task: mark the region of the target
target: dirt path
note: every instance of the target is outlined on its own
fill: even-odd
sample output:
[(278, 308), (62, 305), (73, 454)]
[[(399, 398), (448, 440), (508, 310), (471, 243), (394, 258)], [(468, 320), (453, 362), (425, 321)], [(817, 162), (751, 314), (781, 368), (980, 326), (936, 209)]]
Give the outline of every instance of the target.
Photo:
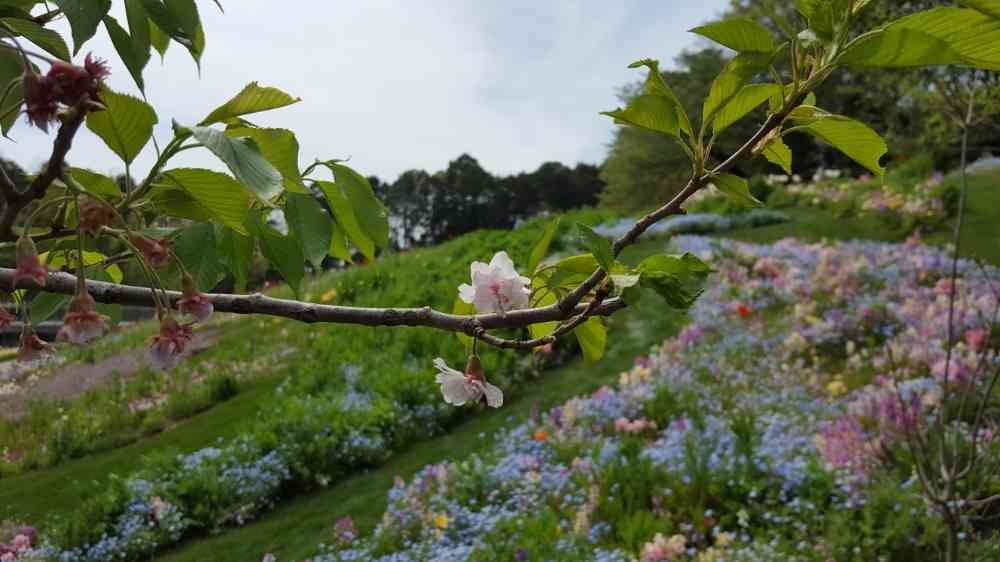
[[(126, 349), (121, 353), (93, 363), (77, 362), (60, 366), (46, 372), (35, 379), (19, 383), (21, 390), (12, 394), (0, 395), (0, 418), (16, 421), (27, 412), (29, 402), (35, 399), (56, 400), (66, 400), (76, 398), (92, 389), (106, 385), (119, 379), (130, 379), (140, 372), (145, 365), (145, 347)], [(221, 330), (221, 326), (211, 326), (202, 330), (196, 331), (190, 345), (190, 354), (197, 354), (205, 350), (217, 337)]]

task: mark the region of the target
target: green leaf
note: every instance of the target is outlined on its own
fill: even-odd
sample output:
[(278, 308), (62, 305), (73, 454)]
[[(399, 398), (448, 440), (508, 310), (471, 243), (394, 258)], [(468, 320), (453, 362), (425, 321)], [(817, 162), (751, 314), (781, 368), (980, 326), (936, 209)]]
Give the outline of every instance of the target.
[(576, 227), (580, 235), (583, 242), (591, 252), (601, 269), (608, 273), (612, 271), (615, 262), (610, 241), (594, 232), (589, 226), (577, 222)]
[(755, 84), (742, 87), (731, 99), (716, 112), (713, 122), (713, 131), (718, 134), (776, 95), (780, 95), (782, 87), (775, 84)]
[(143, 5), (148, 14), (151, 21), (157, 29), (150, 27), (151, 39), (154, 46), (163, 55), (166, 50), (166, 42), (156, 34), (162, 32), (185, 47), (189, 52), (196, 63), (200, 65), (200, 59), (204, 49), (204, 34), (201, 26), (196, 7), (193, 0), (168, 0), (166, 4), (158, 0), (143, 0)]
[(215, 226), (209, 223), (198, 223), (185, 228), (174, 241), (173, 250), (194, 279), (197, 286), (201, 291), (209, 291), (224, 277), (227, 272), (225, 265), (216, 252), (217, 244)]
[(133, 51), (135, 56), (148, 62), (151, 55), (150, 48), (152, 43), (151, 34), (151, 26), (153, 25), (150, 21), (142, 0), (125, 0), (126, 16), (129, 28), (129, 34), (133, 44)]
[(818, 108), (803, 106), (791, 114), (794, 121), (803, 123), (794, 129), (807, 132), (829, 144), (880, 177), (886, 172), (879, 162), (888, 150), (886, 143), (879, 134), (863, 123), (844, 116), (823, 113), (801, 118), (810, 110), (821, 112)]
[(84, 43), (95, 35), (98, 26), (107, 14), (111, 6), (111, 0), (51, 0), (62, 12), (66, 17), (70, 25), (74, 43), (74, 54), (79, 53), (81, 47)]
[(249, 198), (241, 184), (226, 174), (204, 169), (182, 168), (162, 172), (162, 184), (182, 190), (205, 212), (224, 225), (242, 234), (247, 234), (246, 218), (249, 207)]
[[(456, 298), (453, 305), (452, 314), (463, 316), (469, 316), (477, 314), (474, 307), (471, 303), (466, 303), (460, 298)], [(456, 336), (465, 348), (467, 353), (471, 353), (473, 344), (473, 339), (469, 336), (462, 332), (455, 332)]]
[(717, 112), (738, 94), (746, 83), (756, 75), (766, 70), (773, 59), (773, 53), (764, 53), (749, 52), (739, 54), (730, 61), (725, 68), (713, 82), (703, 106), (703, 119), (704, 123), (710, 123)]
[(225, 134), (231, 137), (248, 137), (254, 140), (263, 157), (267, 160), (278, 170), (282, 177), (285, 189), (302, 193), (307, 193), (306, 188), (302, 183), (299, 171), (299, 145), (293, 132), (286, 129), (268, 128), (240, 127), (228, 127)]
[(974, 9), (943, 7), (919, 12), (895, 21), (882, 29), (871, 32), (858, 38), (849, 45), (837, 60), (838, 63), (860, 67), (901, 68), (946, 65), (958, 65), (990, 70), (1000, 70), (1000, 19)]
[(526, 270), (529, 275), (533, 275), (539, 264), (544, 258), (558, 229), (561, 218), (557, 217), (547, 224), (541, 236), (532, 249), (527, 266)]
[(738, 52), (772, 52), (775, 47), (773, 40), (768, 30), (755, 21), (744, 18), (735, 18), (709, 24), (691, 29), (690, 31), (703, 36)]
[(282, 192), (282, 176), (274, 166), (263, 157), (255, 141), (250, 137), (234, 138), (227, 136), (225, 132), (209, 127), (196, 126), (188, 129), (195, 138), (227, 165), (237, 180), (263, 201), (268, 201)]
[(353, 262), (353, 258), (349, 249), (346, 236), (341, 227), (334, 221), (331, 227), (331, 240), (329, 248), (329, 255), (335, 258), (348, 262)]
[(838, 15), (845, 14), (847, 9), (846, 0), (795, 0), (796, 7), (808, 21), (810, 30), (814, 31), (818, 36), (826, 40), (832, 39), (838, 20)]
[(641, 275), (640, 282), (641, 286), (655, 290), (672, 308), (683, 309), (689, 308), (703, 291), (705, 282), (712, 268), (690, 253), (686, 253), (682, 255), (656, 255), (645, 259), (637, 266), (637, 270)]
[(60, 310), (67, 306), (70, 300), (71, 296), (54, 293), (39, 292), (31, 300), (30, 314), (32, 323), (38, 324), (47, 320), (54, 315)]
[(148, 22), (150, 43), (155, 50), (160, 54), (162, 60), (169, 47), (170, 39), (168, 35), (166, 34), (150, 19)]
[(333, 172), (336, 184), (340, 186), (350, 203), (358, 223), (365, 235), (374, 242), (377, 247), (384, 248), (388, 246), (389, 236), (388, 212), (384, 206), (377, 198), (367, 178), (345, 165), (334, 162), (328, 162), (324, 164)]
[(299, 241), (305, 259), (311, 263), (317, 271), (321, 271), (321, 264), (323, 260), (329, 253), (332, 240), (333, 220), (326, 213), (319, 202), (311, 195), (295, 193), (289, 193), (286, 197), (284, 212), (289, 228), (290, 233)]
[(264, 256), (283, 277), (298, 298), (305, 272), (304, 265), (305, 261), (298, 242), (293, 236), (284, 236), (263, 221), (263, 217), (258, 216), (256, 223), (256, 232), (260, 242), (261, 250)]
[[(11, 50), (3, 49), (0, 52), (0, 91), (10, 85), (12, 86), (3, 105), (3, 109), (23, 105), (23, 79), (24, 67), (20, 56)], [(3, 119), (0, 128), (3, 135), (7, 136), (8, 131), (12, 128), (21, 113), (14, 111)]]
[(745, 205), (751, 207), (762, 207), (763, 203), (758, 200), (749, 193), (749, 185), (745, 179), (728, 173), (724, 173), (712, 177), (711, 182), (718, 190), (724, 193), (728, 196)]
[(693, 135), (690, 122), (679, 101), (663, 80), (659, 70), (657, 61), (650, 59), (644, 59), (631, 64), (629, 68), (648, 67), (647, 78), (643, 87), (642, 93), (630, 100), (625, 107), (602, 113), (613, 118), (618, 122), (668, 134), (678, 138), (681, 131)]
[(86, 119), (87, 127), (102, 139), (106, 145), (126, 163), (130, 165), (151, 138), (154, 126), (159, 120), (152, 107), (144, 101), (129, 95), (114, 92), (106, 87), (101, 87), (100, 98), (108, 110), (88, 113)]
[(790, 149), (781, 138), (775, 138), (768, 142), (762, 153), (768, 161), (782, 168), (786, 174), (792, 174), (792, 154)]
[(218, 256), (221, 262), (234, 277), (236, 290), (244, 290), (246, 286), (250, 267), (254, 257), (255, 246), (254, 239), (222, 225), (215, 225)]
[[(75, 270), (79, 265), (76, 249), (70, 251), (60, 251), (44, 252), (38, 256), (41, 261), (47, 264), (52, 270), (58, 270), (67, 267)], [(89, 267), (100, 263), (107, 259), (107, 256), (99, 252), (85, 250), (83, 253), (83, 262), (85, 266)], [(114, 263), (105, 268), (108, 274), (109, 281), (116, 283), (120, 283), (123, 279), (123, 274), (119, 266)], [(76, 240), (75, 236), (71, 240), (75, 246)]]
[(97, 196), (107, 201), (113, 202), (121, 199), (123, 194), (118, 184), (111, 178), (86, 169), (78, 168), (71, 168), (70, 173), (73, 178), (88, 192)]
[(641, 278), (641, 274), (631, 271), (617, 273), (609, 275), (614, 287), (614, 294), (620, 297), (628, 305), (633, 305), (640, 299), (639, 285)]
[(149, 58), (148, 45), (145, 51), (141, 51), (130, 36), (111, 15), (105, 17), (104, 24), (114, 46), (140, 91), (144, 91), (143, 71)]
[(607, 340), (607, 330), (600, 318), (595, 317), (591, 317), (575, 328), (574, 333), (578, 341), (586, 361), (590, 363), (594, 363), (600, 360), (603, 356), (606, 348)]
[(206, 125), (226, 121), (239, 116), (280, 108), (299, 102), (300, 98), (294, 97), (276, 88), (260, 86), (257, 82), (252, 82), (244, 88), (241, 92), (221, 106), (212, 111), (199, 125)]
[(64, 61), (70, 61), (69, 50), (63, 38), (56, 32), (45, 28), (31, 20), (12, 18), (0, 18), (0, 22), (18, 35), (22, 36), (52, 55)]
[[(536, 279), (533, 283), (533, 288), (537, 291), (540, 296), (532, 301), (532, 305), (536, 307), (540, 307), (553, 305), (557, 303), (558, 299), (555, 292), (545, 287), (540, 279)], [(547, 322), (528, 325), (529, 330), (532, 340), (550, 335), (559, 325), (558, 321)]]
[(995, 18), (1000, 18), (1000, 0), (958, 0), (958, 3), (967, 7), (981, 12)]
[(369, 260), (373, 260), (375, 255), (375, 244), (363, 231), (355, 215), (350, 201), (342, 190), (340, 185), (333, 182), (321, 181), (316, 181), (315, 185), (319, 187), (323, 193), (329, 206), (333, 213), (337, 223), (343, 230), (354, 246)]

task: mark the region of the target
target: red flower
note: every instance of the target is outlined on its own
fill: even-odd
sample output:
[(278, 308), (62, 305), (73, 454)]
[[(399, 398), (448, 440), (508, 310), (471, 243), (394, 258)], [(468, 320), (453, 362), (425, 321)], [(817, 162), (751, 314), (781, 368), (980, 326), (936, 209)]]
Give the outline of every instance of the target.
[(49, 345), (38, 337), (30, 326), (26, 324), (20, 339), (17, 355), (17, 360), (23, 362), (33, 361), (39, 359), (43, 353), (48, 353), (51, 349)]
[(745, 304), (739, 303), (736, 308), (737, 312), (741, 318), (747, 318), (750, 314), (750, 310)]
[(106, 329), (106, 318), (97, 312), (95, 302), (85, 288), (73, 298), (64, 317), (63, 325), (58, 332), (57, 339), (69, 341), (76, 344), (83, 344), (98, 338), (103, 335)]
[(44, 287), (46, 283), (46, 279), (48, 271), (45, 265), (40, 262), (36, 247), (31, 239), (26, 236), (22, 236), (17, 243), (15, 253), (16, 270), (13, 278), (12, 285), (16, 288), (19, 282), (25, 279), (30, 280), (39, 287)]
[(128, 232), (129, 240), (142, 252), (143, 256), (150, 265), (155, 268), (160, 268), (166, 264), (170, 254), (170, 241), (165, 239), (155, 240), (136, 232)]
[(192, 278), (189, 274), (185, 274), (183, 280), (183, 295), (181, 299), (177, 301), (177, 309), (181, 312), (191, 315), (197, 322), (204, 323), (209, 319), (214, 310), (213, 304), (209, 298), (198, 290)]
[(23, 77), (23, 87), (26, 113), (30, 124), (46, 132), (48, 131), (48, 124), (55, 120), (58, 104), (54, 95), (48, 79), (29, 69), (25, 73)]
[(159, 370), (166, 370), (173, 369), (180, 362), (186, 346), (192, 338), (192, 328), (188, 325), (179, 324), (171, 315), (162, 317), (159, 335), (153, 337), (148, 356), (151, 366)]
[(29, 123), (47, 132), (48, 126), (55, 118), (60, 103), (70, 106), (78, 104), (85, 96), (97, 103), (90, 105), (89, 110), (101, 109), (99, 94), (101, 81), (111, 74), (106, 63), (88, 54), (82, 67), (59, 61), (54, 62), (44, 77), (28, 68), (23, 76), (25, 105)]
[(78, 197), (79, 218), (81, 226), (87, 232), (94, 233), (98, 231), (102, 226), (106, 226), (111, 224), (115, 217), (114, 210), (104, 202), (85, 194)]

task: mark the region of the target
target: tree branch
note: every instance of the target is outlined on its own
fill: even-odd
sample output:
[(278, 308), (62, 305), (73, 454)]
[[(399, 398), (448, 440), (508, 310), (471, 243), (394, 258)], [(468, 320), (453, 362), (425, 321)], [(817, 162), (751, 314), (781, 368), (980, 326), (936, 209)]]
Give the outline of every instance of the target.
[[(424, 326), (474, 336), (485, 330), (522, 327), (537, 323), (565, 320), (574, 314), (610, 315), (626, 306), (620, 299), (611, 299), (595, 307), (583, 303), (566, 315), (555, 305), (530, 309), (512, 311), (505, 314), (487, 314), (467, 316), (442, 313), (429, 307), (415, 308), (374, 308), (328, 305), (273, 298), (257, 293), (249, 295), (206, 294), (216, 311), (240, 314), (262, 314), (283, 317), (307, 323), (334, 323), (376, 326)], [(155, 300), (150, 288), (87, 280), (87, 290), (97, 302), (152, 307)], [(44, 291), (70, 295), (76, 294), (77, 277), (69, 273), (53, 272), (48, 275)], [(15, 273), (14, 269), (0, 267), (0, 286), (11, 287)], [(172, 306), (183, 296), (180, 291), (165, 291), (165, 297)], [(31, 280), (22, 280), (13, 288), (26, 289), (38, 289)]]
[(86, 97), (72, 109), (58, 131), (48, 163), (39, 175), (35, 177), (25, 192), (19, 192), (11, 181), (0, 179), (0, 194), (4, 202), (3, 210), (0, 214), (0, 241), (12, 241), (16, 239), (13, 227), (21, 211), (33, 201), (44, 197), (47, 190), (55, 180), (62, 175), (66, 157), (72, 145), (73, 139), (86, 116), (86, 107), (89, 101)]

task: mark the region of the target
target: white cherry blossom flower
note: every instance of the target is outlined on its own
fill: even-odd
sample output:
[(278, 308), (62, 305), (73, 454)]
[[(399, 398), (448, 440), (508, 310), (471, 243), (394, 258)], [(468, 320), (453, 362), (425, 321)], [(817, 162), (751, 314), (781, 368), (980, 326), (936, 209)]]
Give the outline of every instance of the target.
[(473, 305), (478, 313), (502, 313), (525, 308), (529, 305), (530, 287), (530, 279), (518, 274), (511, 259), (506, 252), (502, 251), (495, 254), (490, 263), (475, 262), (471, 263), (471, 276), (472, 284), (463, 284), (459, 286), (459, 296), (465, 302)]
[[(485, 398), (487, 405), (494, 408), (500, 408), (503, 403), (503, 393), (499, 388), (487, 382), (480, 371), (471, 370), (467, 373), (463, 373), (448, 366), (442, 358), (434, 359), (434, 365), (439, 371), (436, 377), (436, 382), (441, 385), (441, 391), (445, 402), (457, 406), (477, 402)], [(474, 362), (478, 366), (478, 358)]]

